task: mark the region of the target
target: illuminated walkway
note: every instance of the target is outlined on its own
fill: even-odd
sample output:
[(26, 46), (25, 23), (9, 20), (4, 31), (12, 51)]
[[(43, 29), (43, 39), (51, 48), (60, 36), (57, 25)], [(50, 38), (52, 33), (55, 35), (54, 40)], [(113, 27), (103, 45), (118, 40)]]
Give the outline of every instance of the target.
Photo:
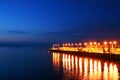
[(118, 44), (117, 45), (117, 41), (108, 41), (110, 42), (104, 41), (103, 43), (95, 42), (91, 42), (77, 43), (69, 43), (57, 44), (53, 44), (53, 47), (50, 49), (54, 50), (69, 51), (83, 52), (96, 53), (105, 53), (116, 54), (120, 54), (120, 48)]

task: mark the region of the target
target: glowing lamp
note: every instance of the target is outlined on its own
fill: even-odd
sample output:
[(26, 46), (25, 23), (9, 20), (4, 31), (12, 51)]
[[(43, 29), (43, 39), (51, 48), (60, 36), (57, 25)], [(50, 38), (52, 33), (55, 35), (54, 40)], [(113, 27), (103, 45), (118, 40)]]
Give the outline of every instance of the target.
[(111, 40), (109, 43), (110, 44), (112, 44)]
[(67, 45), (70, 46), (70, 43)]
[(80, 42), (79, 45), (82, 45)]
[(64, 45), (67, 46), (67, 44)]
[(104, 42), (105, 46), (107, 43), (105, 40)]
[(94, 45), (96, 45), (96, 42), (94, 42)]
[(117, 44), (117, 42), (115, 41), (113, 41), (113, 44)]
[(71, 46), (75, 45), (73, 44), (72, 42)]
[(100, 45), (100, 43), (97, 44)]
[(77, 46), (77, 43), (74, 44)]
[(87, 45), (87, 43), (84, 43), (84, 45)]
[(92, 45), (92, 42), (88, 43), (91, 45)]

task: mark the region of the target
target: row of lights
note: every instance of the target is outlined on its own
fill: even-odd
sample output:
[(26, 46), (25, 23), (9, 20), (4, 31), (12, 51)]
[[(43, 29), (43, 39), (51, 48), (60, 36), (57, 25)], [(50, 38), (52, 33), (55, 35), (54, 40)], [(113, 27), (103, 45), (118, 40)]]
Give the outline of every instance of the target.
[[(81, 43), (74, 43), (76, 44), (70, 43), (72, 44), (68, 43), (64, 43), (66, 44), (63, 44), (63, 46), (75, 46), (73, 45), (77, 46), (81, 46), (83, 44)], [(109, 45), (115, 44), (116, 46), (117, 42), (115, 41), (109, 41), (111, 42), (104, 41), (103, 43), (104, 45), (111, 44)], [(94, 42), (88, 42), (90, 43), (85, 42), (84, 44), (85, 46), (88, 45), (100, 45), (100, 43)]]
[[(117, 42), (115, 41), (110, 41), (109, 44), (117, 44)], [(104, 44), (107, 45), (109, 43), (105, 41)]]
[(76, 44), (70, 43), (72, 44), (68, 43), (69, 44), (66, 43), (62, 45), (65, 46), (75, 46), (73, 45), (78, 46), (78, 45), (81, 46), (83, 44), (81, 43), (74, 43)]

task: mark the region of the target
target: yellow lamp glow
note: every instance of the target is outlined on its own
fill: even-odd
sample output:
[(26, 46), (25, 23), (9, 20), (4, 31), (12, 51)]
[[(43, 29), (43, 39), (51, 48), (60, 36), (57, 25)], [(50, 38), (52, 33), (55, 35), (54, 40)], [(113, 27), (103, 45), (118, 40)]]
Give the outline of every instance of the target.
[(97, 44), (100, 45), (100, 43)]
[(104, 41), (104, 44), (107, 45), (107, 43), (108, 42)]
[(96, 45), (96, 42), (94, 42), (94, 45)]
[(92, 45), (92, 42), (88, 43), (91, 45)]
[(109, 43), (110, 44), (112, 44), (111, 40)]
[(84, 43), (84, 45), (87, 45), (87, 43)]
[(82, 45), (80, 42), (79, 45)]
[(117, 44), (117, 42), (115, 41), (113, 41), (113, 44)]

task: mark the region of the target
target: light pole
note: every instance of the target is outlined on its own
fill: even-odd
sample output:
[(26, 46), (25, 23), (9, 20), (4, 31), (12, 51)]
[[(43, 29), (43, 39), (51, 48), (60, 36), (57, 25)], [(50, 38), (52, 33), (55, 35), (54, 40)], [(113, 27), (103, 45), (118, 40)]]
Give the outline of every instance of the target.
[(105, 42), (104, 40), (104, 45), (103, 50), (104, 54), (106, 52), (107, 44), (106, 40)]
[(86, 46), (87, 44), (85, 41), (84, 45)]
[(96, 42), (92, 43), (94, 44), (94, 48), (96, 52), (97, 51), (97, 47)]
[(115, 44), (115, 49), (116, 47), (117, 42), (115, 41), (113, 41), (114, 46)]
[(104, 43), (105, 47), (107, 47), (107, 42), (105, 40)]
[(92, 52), (92, 44), (94, 43), (90, 42), (89, 45), (90, 43), (90, 52)]
[[(109, 42), (110, 46), (109, 45), (110, 52), (113, 52), (113, 43), (111, 41)], [(110, 48), (111, 48), (111, 49), (110, 50)]]
[(85, 41), (84, 46), (86, 47), (84, 48), (87, 52), (87, 43)]
[(116, 54), (116, 46), (117, 42), (115, 41), (113, 41), (114, 47), (114, 51)]

